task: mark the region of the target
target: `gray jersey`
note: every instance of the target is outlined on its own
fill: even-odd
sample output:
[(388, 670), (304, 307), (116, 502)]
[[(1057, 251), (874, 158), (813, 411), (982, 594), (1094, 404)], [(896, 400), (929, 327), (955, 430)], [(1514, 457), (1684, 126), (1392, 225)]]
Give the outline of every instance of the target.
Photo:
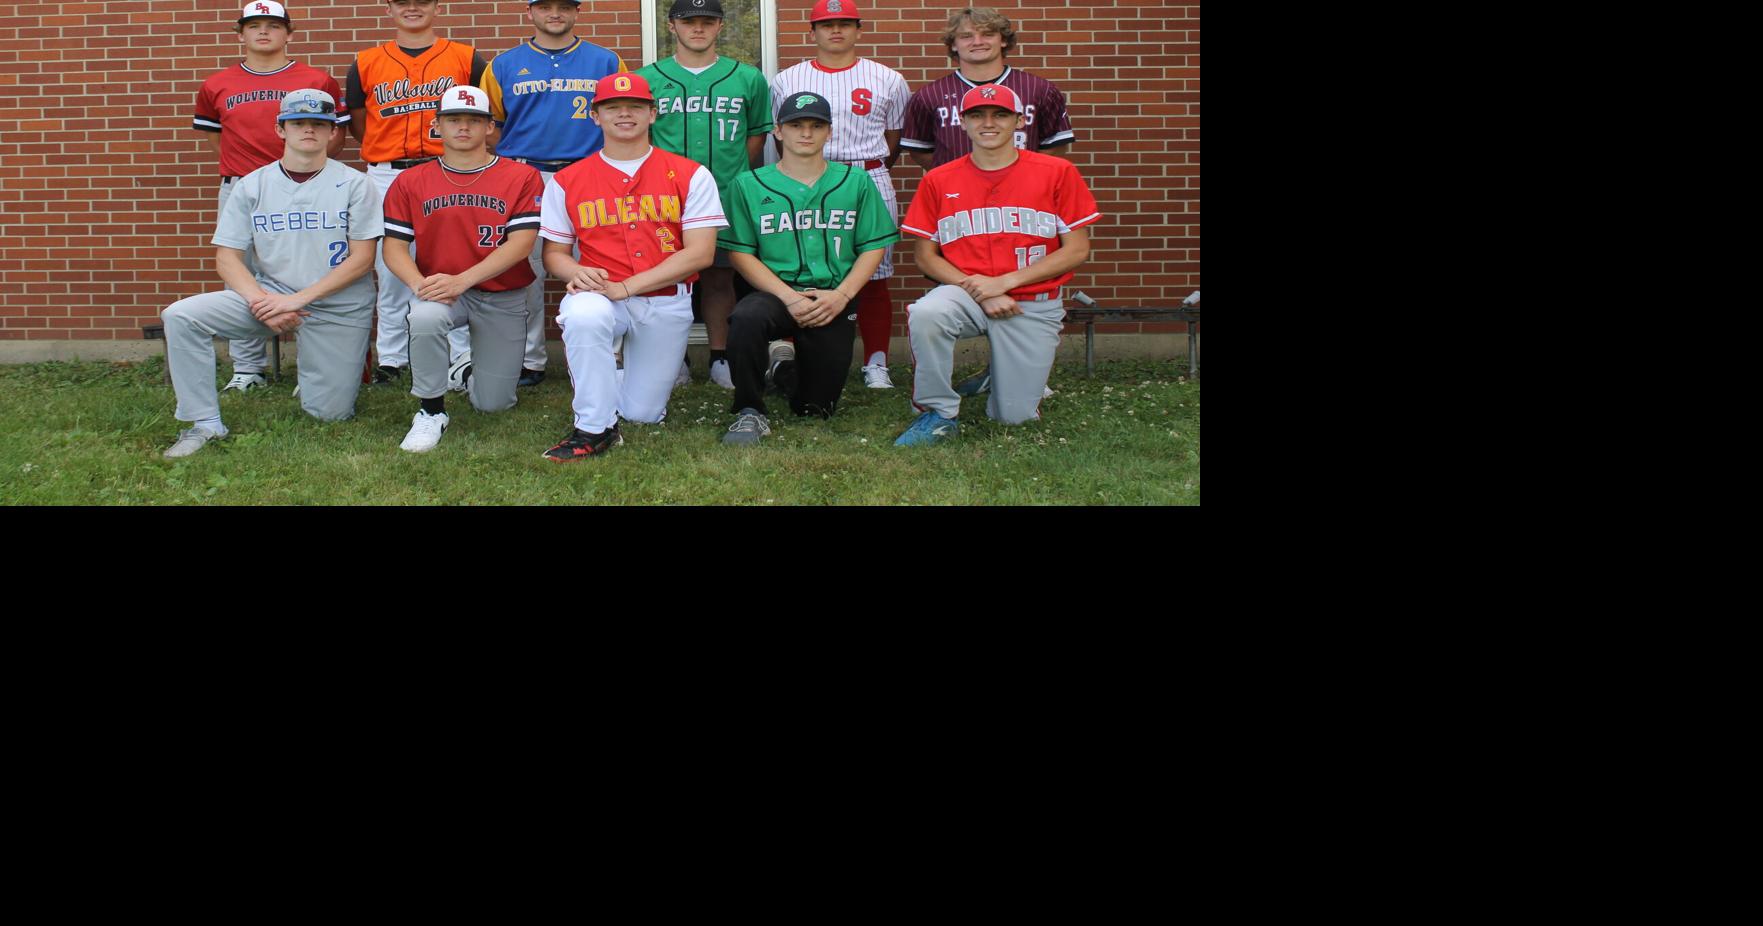
[[(374, 240), (383, 236), (383, 209), (377, 190), (365, 174), (330, 159), (322, 170), (302, 184), (289, 179), (279, 162), (268, 164), (237, 181), (218, 222), (213, 245), (255, 250), (255, 279), (268, 291), (289, 295), (315, 283), (348, 257), (350, 240)], [(343, 289), (307, 306), (316, 318), (351, 327), (371, 327), (376, 290), (372, 273), (367, 273)]]

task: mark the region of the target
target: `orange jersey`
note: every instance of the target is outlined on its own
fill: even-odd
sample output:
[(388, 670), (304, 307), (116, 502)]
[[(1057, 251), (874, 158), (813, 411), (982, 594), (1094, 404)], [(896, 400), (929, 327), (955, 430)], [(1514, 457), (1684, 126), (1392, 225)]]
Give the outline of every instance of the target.
[(411, 58), (392, 42), (358, 53), (355, 63), (366, 104), (357, 118), (365, 119), (365, 131), (361, 146), (362, 159), (370, 164), (440, 155), (443, 150), (442, 141), (433, 124), (441, 96), (454, 85), (469, 85), (474, 55), (473, 47), (440, 38), (419, 57)]

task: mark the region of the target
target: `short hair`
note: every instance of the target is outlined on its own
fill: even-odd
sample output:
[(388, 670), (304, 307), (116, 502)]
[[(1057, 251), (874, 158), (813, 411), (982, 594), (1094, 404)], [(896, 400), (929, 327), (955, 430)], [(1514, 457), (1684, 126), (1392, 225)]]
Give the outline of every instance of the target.
[(1003, 40), (1002, 50), (1005, 55), (1016, 46), (1016, 31), (1008, 17), (992, 8), (967, 7), (951, 13), (942, 38), (951, 61), (959, 60), (954, 47), (956, 34), (964, 21), (969, 22), (977, 29), (999, 32)]

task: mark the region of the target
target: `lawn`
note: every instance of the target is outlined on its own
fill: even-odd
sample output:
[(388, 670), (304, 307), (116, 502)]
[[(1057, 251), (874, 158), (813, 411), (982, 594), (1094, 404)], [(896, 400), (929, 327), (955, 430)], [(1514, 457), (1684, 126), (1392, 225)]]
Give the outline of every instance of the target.
[(698, 382), (675, 390), (666, 423), (621, 425), (626, 442), (603, 457), (560, 465), (540, 458), (569, 428), (569, 380), (561, 363), (539, 387), (521, 390), (518, 407), (498, 415), (479, 414), (460, 394), (448, 396), (451, 425), (437, 450), (419, 456), (398, 449), (417, 404), (404, 388), (363, 386), (354, 421), (321, 423), (299, 411), (291, 362), (280, 383), (264, 391), (223, 397), (221, 408), (233, 436), (181, 461), (161, 459), (180, 427), (161, 359), (135, 363), (58, 362), (0, 367), (0, 503), (8, 505), (579, 505), (1197, 505), (1200, 501), (1200, 386), (1185, 380), (1186, 361), (1102, 361), (1093, 380), (1079, 364), (1056, 367), (1040, 422), (1006, 428), (984, 418), (984, 396), (964, 401), (960, 438), (932, 448), (894, 448), (891, 441), (911, 422), (909, 366), (894, 365), (895, 391), (868, 390), (854, 375), (838, 415), (830, 420), (795, 419), (781, 398), (772, 400), (772, 434), (757, 448), (727, 448), (718, 442), (730, 422), (729, 393), (704, 381), (702, 363), (694, 367)]

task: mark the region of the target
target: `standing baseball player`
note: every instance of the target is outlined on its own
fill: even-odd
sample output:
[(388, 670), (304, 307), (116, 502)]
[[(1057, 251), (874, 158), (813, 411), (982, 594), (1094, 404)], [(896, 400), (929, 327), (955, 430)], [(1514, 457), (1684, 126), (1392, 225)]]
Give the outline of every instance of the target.
[(517, 404), (516, 385), (526, 341), (527, 289), (534, 276), (528, 260), (539, 228), (539, 209), (544, 187), (537, 169), (489, 154), (487, 143), (492, 126), (488, 94), (479, 88), (454, 86), (443, 95), (436, 122), (446, 148), (441, 158), (404, 171), (395, 179), (385, 201), (384, 262), (415, 295), (409, 315), (412, 392), (422, 404), (400, 449), (420, 453), (435, 448), (450, 422), (444, 403), (448, 384), (448, 335), (463, 325), (469, 328), (473, 362), (464, 379), (473, 406), (481, 412), (500, 412)]
[[(374, 286), (368, 274), (382, 229), (381, 201), (366, 175), (326, 157), (338, 129), (337, 103), (327, 92), (307, 89), (288, 92), (279, 103), (274, 130), (285, 141), (282, 158), (237, 180), (213, 235), (218, 273), (228, 288), (178, 301), (163, 312), (170, 370), (177, 399), (176, 418), (193, 423), (163, 455), (171, 459), (186, 457), (230, 433), (222, 421), (215, 382), (216, 360), (213, 338), (263, 338), (295, 329), (298, 333), (298, 396), (305, 412), (325, 421), (352, 417), (371, 326)], [(254, 272), (243, 261), (247, 249), (257, 256)]]
[[(244, 7), (235, 28), (244, 46), (244, 59), (206, 79), (197, 94), (193, 127), (212, 134), (210, 146), (218, 155), (220, 179), (217, 216), (223, 212), (234, 184), (242, 177), (281, 158), (284, 144), (274, 131), (280, 102), (288, 92), (300, 89), (320, 89), (335, 99), (342, 95), (330, 74), (289, 59), (285, 52), (295, 28), (284, 6), (273, 0), (255, 0)], [(231, 342), (229, 348), (234, 374), (223, 390), (241, 393), (268, 385), (264, 374), (269, 364), (266, 340), (246, 339)], [(327, 154), (335, 158), (344, 144), (344, 133), (336, 132)], [(338, 122), (349, 122), (347, 110), (338, 108)], [(253, 258), (247, 250), (245, 258), (248, 268)]]
[[(714, 176), (702, 165), (651, 145), (650, 130), (657, 118), (654, 94), (642, 74), (616, 74), (599, 82), (590, 113), (606, 136), (602, 150), (557, 173), (545, 184), (541, 230), (546, 270), (566, 282), (569, 294), (560, 303), (558, 318), (574, 388), (573, 428), (545, 457), (562, 463), (600, 454), (621, 443), (617, 419), (654, 423), (664, 418), (678, 358), (682, 357), (691, 324), (691, 285), (714, 258), (717, 229), (725, 225)], [(615, 366), (614, 341), (622, 337), (623, 377)], [(579, 247), (580, 261), (572, 257), (572, 245)]]
[(950, 382), (956, 340), (985, 334), (991, 343), (992, 388), (986, 414), (1009, 425), (1035, 419), (1063, 327), (1062, 287), (1091, 252), (1086, 227), (1101, 217), (1095, 199), (1073, 164), (1063, 159), (1016, 148), (1013, 138), (1023, 125), (1023, 105), (1009, 87), (990, 83), (969, 90), (960, 103), (961, 118), (972, 143), (972, 153), (927, 173), (912, 201), (901, 230), (920, 239), (914, 248), (918, 268), (941, 285), (907, 308), (915, 362), (914, 405), (923, 412), (895, 443), (904, 446), (935, 443), (957, 434), (960, 396)]
[[(442, 153), (442, 141), (434, 122), (440, 97), (453, 86), (477, 86), (487, 66), (471, 47), (440, 38), (435, 30), (439, 0), (387, 0), (387, 11), (396, 29), (394, 40), (358, 53), (346, 76), (346, 94), (353, 117), (348, 129), (360, 143), (368, 174), (383, 196), (400, 171), (431, 161)], [(378, 326), (376, 349), (379, 365), (373, 377), (375, 384), (395, 382), (409, 365), (407, 314), (412, 294), (386, 265), (382, 257), (376, 261)], [(463, 328), (452, 333), (453, 385), (463, 390), (463, 375), (470, 362), (468, 333)]]
[[(588, 108), (599, 79), (628, 70), (616, 53), (578, 38), (573, 33), (578, 14), (579, 0), (528, 0), (528, 16), (534, 28), (533, 38), (495, 57), (484, 79), (492, 115), (500, 130), (497, 154), (538, 169), (546, 182), (558, 170), (600, 149), (603, 142), (602, 130), (589, 118)], [(547, 363), (544, 296), (545, 274), (542, 262), (542, 239), (537, 239), (529, 261), (535, 278), (526, 291), (527, 323), (520, 386), (537, 386), (544, 378)]]
[[(676, 41), (676, 54), (639, 70), (654, 91), (659, 110), (653, 138), (655, 147), (683, 156), (708, 168), (718, 185), (719, 197), (725, 197), (734, 176), (762, 164), (765, 136), (772, 127), (770, 90), (762, 73), (749, 64), (718, 56), (715, 44), (725, 22), (720, 0), (674, 0), (669, 13), (669, 29)], [(702, 270), (700, 304), (711, 354), (710, 380), (725, 388), (734, 388), (726, 358), (728, 320), (734, 305), (733, 275), (727, 254), (718, 252), (713, 266)], [(689, 371), (682, 359), (678, 382), (689, 381)]]
[(828, 162), (823, 155), (839, 120), (827, 98), (805, 90), (782, 99), (774, 132), (781, 145), (780, 162), (734, 178), (725, 208), (730, 224), (718, 237), (737, 269), (757, 291), (740, 300), (732, 317), (729, 349), (735, 390), (732, 410), (738, 415), (722, 442), (749, 446), (771, 431), (763, 398), (770, 340), (795, 337), (794, 377), (776, 376), (795, 414), (830, 417), (835, 411), (850, 368), (857, 314), (851, 303), (899, 237), (892, 214), (868, 172), (860, 166)]
[(951, 13), (942, 39), (951, 60), (958, 65), (954, 72), (917, 90), (908, 104), (901, 146), (916, 164), (928, 171), (969, 153), (971, 146), (957, 105), (972, 87), (995, 83), (1010, 88), (1023, 107), (1022, 124), (1012, 141), (1020, 149), (1047, 153), (1074, 142), (1064, 94), (1050, 81), (1007, 66), (1006, 54), (1016, 47), (1016, 32), (1010, 20), (994, 9), (969, 7)]
[[(771, 83), (773, 103), (781, 109), (786, 98), (808, 91), (835, 103), (838, 115), (824, 153), (828, 161), (847, 164), (868, 172), (888, 207), (891, 219), (899, 218), (896, 195), (889, 172), (900, 151), (900, 137), (910, 93), (906, 81), (897, 72), (873, 60), (858, 57), (857, 47), (862, 35), (862, 22), (855, 0), (818, 0), (811, 11), (809, 32), (816, 49), (816, 60), (802, 62), (779, 73)], [(879, 266), (861, 288), (858, 304), (858, 326), (862, 337), (865, 362), (862, 369), (866, 386), (878, 389), (893, 388), (886, 360), (894, 312), (888, 282), (894, 271), (890, 249), (884, 252)]]

